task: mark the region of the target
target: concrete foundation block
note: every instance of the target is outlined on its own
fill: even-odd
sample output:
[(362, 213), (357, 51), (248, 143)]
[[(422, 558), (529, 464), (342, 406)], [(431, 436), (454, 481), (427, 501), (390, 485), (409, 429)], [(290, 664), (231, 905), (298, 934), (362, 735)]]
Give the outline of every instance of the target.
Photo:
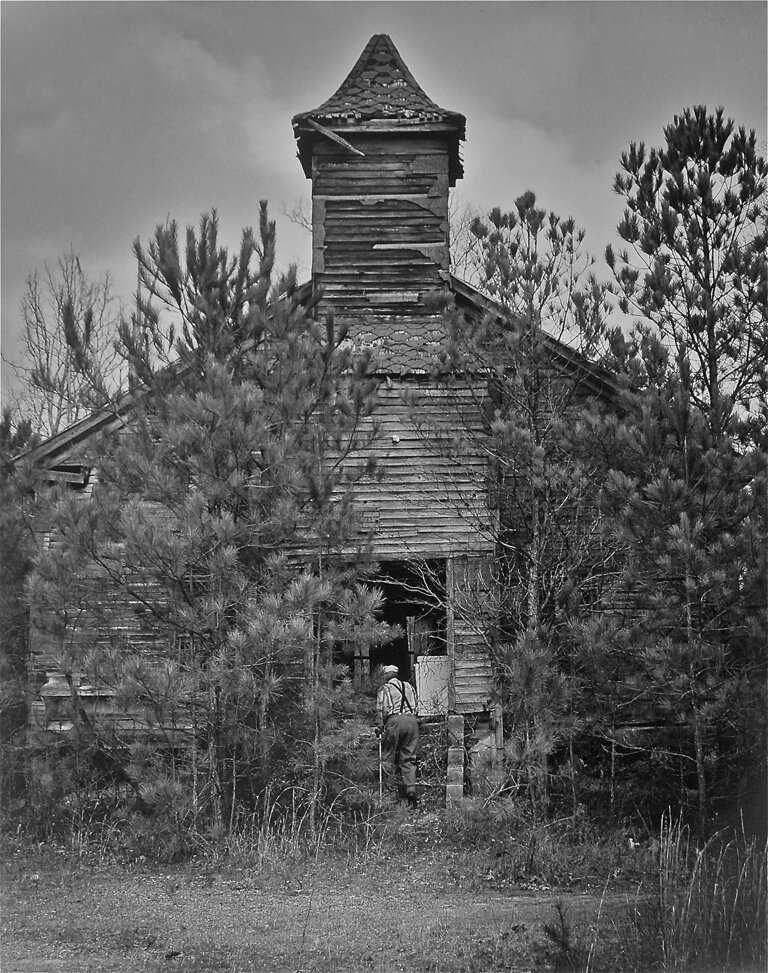
[(468, 774), (471, 781), (473, 794), (485, 796), (497, 790), (503, 780), (504, 774), (502, 763), (503, 751), (496, 747), (495, 734), (491, 732), (484, 736), (472, 747), (468, 757)]
[(448, 747), (464, 747), (464, 719), (463, 715), (453, 714), (447, 717), (447, 727)]
[(446, 775), (446, 805), (455, 803), (463, 799), (464, 787), (464, 771), (466, 754), (464, 744), (464, 716), (453, 714), (447, 717), (447, 741), (448, 745)]
[(464, 768), (465, 752), (463, 747), (449, 747), (447, 754), (446, 779), (448, 784), (461, 784), (463, 787), (464, 775)]

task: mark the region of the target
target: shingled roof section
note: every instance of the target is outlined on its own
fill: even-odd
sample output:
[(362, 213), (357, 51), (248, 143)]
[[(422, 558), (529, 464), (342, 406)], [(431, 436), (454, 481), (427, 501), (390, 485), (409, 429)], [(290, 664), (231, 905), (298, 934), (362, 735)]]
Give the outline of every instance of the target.
[(311, 177), (312, 147), (318, 136), (317, 126), (321, 125), (350, 137), (354, 132), (379, 131), (392, 125), (401, 130), (443, 132), (448, 139), (450, 186), (463, 175), (459, 143), (465, 139), (466, 120), (463, 114), (443, 109), (428, 97), (414, 78), (388, 35), (378, 34), (372, 37), (350, 72), (335, 94), (313, 110), (296, 114), (292, 120), (301, 163), (307, 177)]
[(304, 118), (319, 120), (344, 119), (417, 119), (427, 121), (460, 121), (463, 129), (464, 116), (444, 110), (428, 97), (416, 81), (388, 35), (378, 34), (372, 37), (347, 77), (335, 94), (314, 110), (297, 115), (294, 122)]

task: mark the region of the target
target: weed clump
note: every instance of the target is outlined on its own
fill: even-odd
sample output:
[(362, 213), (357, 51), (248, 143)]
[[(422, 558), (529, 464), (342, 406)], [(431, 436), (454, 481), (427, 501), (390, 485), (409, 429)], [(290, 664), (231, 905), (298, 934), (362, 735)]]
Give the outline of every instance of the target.
[(665, 971), (689, 970), (701, 973), (712, 970), (745, 971), (765, 969), (768, 958), (765, 935), (768, 898), (768, 848), (743, 834), (718, 834), (700, 847), (695, 847), (687, 825), (666, 816), (662, 819), (657, 869), (650, 887), (642, 890), (629, 916), (630, 939), (652, 947), (655, 968)]

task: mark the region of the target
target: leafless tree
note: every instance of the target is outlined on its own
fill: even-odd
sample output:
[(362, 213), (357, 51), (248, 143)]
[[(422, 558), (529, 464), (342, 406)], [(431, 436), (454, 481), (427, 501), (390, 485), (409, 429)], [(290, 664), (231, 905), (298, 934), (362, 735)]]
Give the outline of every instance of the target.
[(311, 209), (311, 205), (309, 201), (306, 197), (299, 197), (291, 203), (282, 202), (281, 213), (291, 222), (305, 230), (311, 233), (312, 228)]
[(43, 437), (51, 436), (105, 402), (119, 385), (121, 360), (114, 346), (121, 308), (112, 291), (112, 282), (108, 273), (92, 281), (83, 269), (78, 255), (72, 247), (59, 257), (55, 267), (45, 265), (42, 273), (36, 269), (28, 276), (21, 304), (23, 357), (17, 362), (9, 362), (21, 386), (13, 397), (17, 413), (30, 421), (35, 432)]
[(480, 260), (480, 251), (477, 238), (471, 231), (472, 224), (481, 213), (464, 199), (457, 190), (453, 190), (449, 198), (450, 262), (451, 273), (475, 287), (483, 287)]

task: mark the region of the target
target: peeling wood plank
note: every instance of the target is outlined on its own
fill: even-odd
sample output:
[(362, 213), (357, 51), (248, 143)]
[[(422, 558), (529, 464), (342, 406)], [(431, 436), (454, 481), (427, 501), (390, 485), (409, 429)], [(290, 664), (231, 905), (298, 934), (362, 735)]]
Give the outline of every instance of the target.
[(361, 192), (333, 193), (325, 193), (317, 194), (316, 198), (321, 199), (325, 202), (340, 203), (363, 203), (369, 205), (385, 201), (408, 202), (419, 205), (424, 209), (432, 209), (428, 203), (431, 199), (427, 193), (416, 193), (412, 192), (392, 193), (378, 191), (365, 193)]
[(410, 303), (417, 304), (419, 301), (419, 292), (411, 291), (405, 291), (401, 292), (393, 291), (389, 291), (382, 293), (368, 293), (368, 299), (371, 304), (393, 303), (391, 304)]
[(350, 143), (336, 133), (311, 119), (306, 119), (306, 124), (327, 138), (343, 147), (352, 153), (358, 156), (364, 156), (365, 153), (351, 145)]

